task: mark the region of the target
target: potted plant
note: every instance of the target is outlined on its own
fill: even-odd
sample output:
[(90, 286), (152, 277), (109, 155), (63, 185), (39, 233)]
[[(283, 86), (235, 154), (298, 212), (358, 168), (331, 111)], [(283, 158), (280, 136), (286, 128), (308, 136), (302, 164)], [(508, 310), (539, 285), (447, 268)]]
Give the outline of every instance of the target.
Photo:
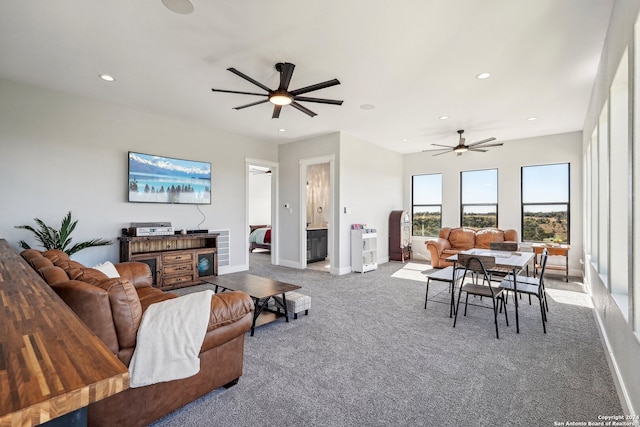
[[(28, 230), (34, 233), (36, 238), (46, 250), (55, 249), (62, 250), (70, 256), (79, 251), (91, 247), (111, 245), (113, 241), (98, 238), (83, 242), (77, 243), (70, 247), (73, 238), (70, 237), (76, 226), (78, 221), (72, 221), (71, 211), (63, 218), (59, 231), (47, 225), (39, 218), (33, 218), (40, 228), (36, 229), (29, 225), (25, 225), (15, 226), (15, 228)], [(19, 244), (22, 249), (32, 249), (25, 241), (21, 240)]]

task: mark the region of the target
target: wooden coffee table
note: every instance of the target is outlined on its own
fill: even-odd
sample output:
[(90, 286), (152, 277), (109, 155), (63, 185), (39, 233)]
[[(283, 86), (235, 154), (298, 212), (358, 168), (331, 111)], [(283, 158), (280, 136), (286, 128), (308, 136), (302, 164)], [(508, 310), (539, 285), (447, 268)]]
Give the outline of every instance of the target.
[[(300, 286), (262, 277), (244, 273), (235, 273), (227, 275), (211, 277), (203, 280), (214, 285), (216, 294), (219, 288), (223, 288), (222, 291), (227, 290), (233, 290), (245, 292), (254, 300), (255, 310), (251, 330), (251, 336), (253, 336), (255, 328), (274, 321), (280, 317), (284, 316), (287, 322), (289, 321), (285, 295), (286, 291), (287, 292), (302, 288)], [(284, 314), (265, 309), (271, 299), (284, 310)], [(282, 302), (272, 297), (282, 294)]]

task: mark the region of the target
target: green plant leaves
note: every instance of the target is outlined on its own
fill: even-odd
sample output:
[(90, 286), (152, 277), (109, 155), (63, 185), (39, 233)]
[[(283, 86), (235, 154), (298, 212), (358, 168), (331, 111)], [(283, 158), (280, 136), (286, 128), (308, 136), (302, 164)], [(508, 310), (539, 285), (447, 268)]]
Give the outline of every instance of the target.
[[(98, 238), (75, 244), (69, 248), (73, 240), (71, 236), (77, 225), (77, 220), (73, 221), (71, 211), (62, 219), (59, 231), (48, 225), (38, 218), (34, 218), (38, 228), (27, 225), (15, 226), (15, 228), (28, 230), (34, 234), (36, 240), (40, 242), (41, 246), (48, 250), (53, 249), (61, 250), (70, 255), (90, 247), (111, 245), (113, 241)], [(31, 248), (25, 241), (21, 240), (18, 244), (24, 249), (29, 249)]]

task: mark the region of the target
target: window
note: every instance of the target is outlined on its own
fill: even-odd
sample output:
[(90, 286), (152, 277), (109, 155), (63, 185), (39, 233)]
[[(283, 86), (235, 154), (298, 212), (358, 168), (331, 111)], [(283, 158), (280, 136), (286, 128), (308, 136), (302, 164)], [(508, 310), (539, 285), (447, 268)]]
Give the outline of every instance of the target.
[(569, 163), (522, 167), (521, 172), (522, 198), (522, 231), (523, 241), (536, 242), (558, 242), (569, 243)]
[(628, 296), (632, 275), (630, 255), (632, 251), (632, 215), (630, 211), (630, 196), (632, 192), (630, 159), (633, 153), (629, 136), (629, 110), (628, 54), (625, 49), (610, 89), (609, 109), (609, 235), (615, 242), (609, 242), (609, 258), (608, 262), (609, 282), (612, 295), (620, 308), (624, 317), (628, 318), (629, 308)]
[(487, 227), (497, 227), (498, 221), (498, 205), (497, 200), (498, 188), (498, 173), (497, 169), (489, 169), (491, 170), (468, 171), (461, 172), (461, 226), (466, 227), (480, 228)]
[(412, 208), (412, 236), (438, 236), (441, 227), (442, 211), (442, 174), (427, 174), (425, 175), (416, 175), (412, 177), (412, 199), (413, 203)]

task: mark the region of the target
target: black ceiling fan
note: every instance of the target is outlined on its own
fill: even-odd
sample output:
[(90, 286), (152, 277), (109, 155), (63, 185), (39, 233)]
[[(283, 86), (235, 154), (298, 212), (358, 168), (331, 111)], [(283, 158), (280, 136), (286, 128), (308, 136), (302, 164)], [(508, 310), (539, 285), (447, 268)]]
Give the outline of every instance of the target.
[(447, 148), (432, 150), (423, 150), (426, 151), (444, 151), (440, 153), (434, 154), (434, 156), (445, 154), (449, 152), (455, 152), (459, 157), (463, 153), (468, 151), (483, 152), (488, 151), (484, 148), (500, 146), (504, 143), (499, 143), (479, 146), (482, 144), (496, 140), (496, 138), (492, 137), (479, 141), (468, 144), (465, 144), (465, 138), (462, 137), (464, 130), (459, 130), (456, 132), (460, 135), (459, 137), (459, 144), (453, 147), (445, 145), (437, 144), (430, 144), (434, 146), (445, 147)]
[(274, 103), (272, 118), (278, 118), (283, 105), (290, 105), (295, 108), (312, 117), (316, 116), (316, 113), (298, 103), (299, 101), (306, 102), (311, 102), (336, 105), (342, 105), (343, 101), (328, 99), (299, 96), (307, 93), (340, 84), (337, 79), (335, 79), (294, 90), (289, 91), (288, 89), (295, 66), (293, 63), (276, 63), (275, 68), (280, 74), (280, 83), (278, 88), (273, 90), (239, 71), (234, 68), (228, 68), (229, 71), (250, 82), (267, 92), (267, 93), (260, 93), (215, 89), (212, 88), (212, 91), (247, 95), (262, 96), (266, 97), (266, 99), (233, 108), (237, 110), (268, 102)]

